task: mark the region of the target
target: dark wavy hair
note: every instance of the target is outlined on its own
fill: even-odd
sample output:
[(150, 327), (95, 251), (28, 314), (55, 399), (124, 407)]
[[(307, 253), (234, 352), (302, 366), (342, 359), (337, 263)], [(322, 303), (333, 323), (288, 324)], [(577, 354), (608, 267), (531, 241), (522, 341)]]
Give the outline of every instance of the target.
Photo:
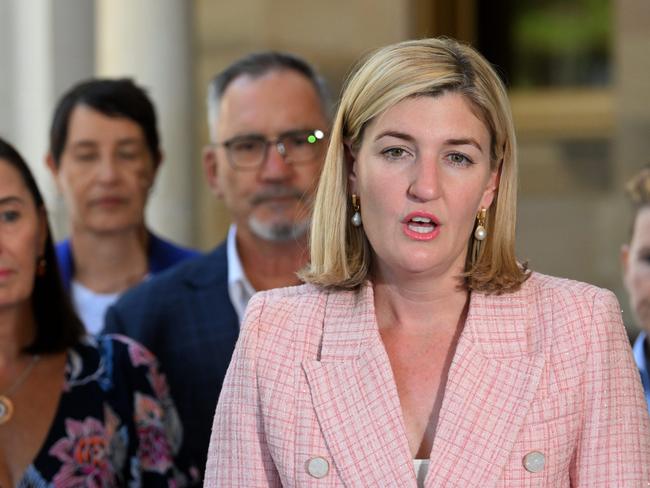
[[(78, 342), (85, 333), (85, 328), (78, 317), (62, 284), (50, 228), (47, 224), (47, 236), (43, 258), (45, 259), (46, 265), (44, 274), (35, 276), (31, 304), (36, 326), (36, 333), (33, 342), (26, 347), (25, 351), (33, 354), (42, 353), (51, 353), (63, 351)], [(37, 209), (45, 209), (43, 197), (28, 166), (20, 154), (7, 142), (0, 137), (0, 160), (6, 162), (18, 172), (33, 199)]]

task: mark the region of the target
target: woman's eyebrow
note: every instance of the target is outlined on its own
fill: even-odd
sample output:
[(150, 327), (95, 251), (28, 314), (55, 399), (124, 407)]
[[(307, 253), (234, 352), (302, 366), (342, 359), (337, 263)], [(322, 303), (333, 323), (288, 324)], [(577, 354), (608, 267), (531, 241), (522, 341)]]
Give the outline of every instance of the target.
[(376, 141), (384, 137), (392, 137), (406, 140), (412, 142), (416, 141), (414, 137), (407, 133), (402, 132), (393, 130), (387, 130), (380, 133), (375, 137), (375, 141)]
[(0, 197), (0, 205), (14, 204), (16, 203), (23, 204), (25, 200), (17, 196), (12, 195), (4, 197)]
[[(476, 147), (483, 154), (483, 149), (479, 142), (476, 139), (469, 137), (466, 138), (458, 138), (448, 139), (444, 141), (444, 145), (470, 145)], [(392, 137), (402, 139), (410, 142), (414, 142), (415, 138), (411, 135), (407, 133), (394, 130), (387, 130), (380, 133), (375, 137), (375, 141), (376, 141), (384, 137)]]
[(482, 147), (478, 141), (473, 138), (461, 138), (459, 139), (449, 139), (445, 141), (446, 146), (447, 145), (471, 145), (475, 147), (480, 151), (483, 152), (483, 151)]

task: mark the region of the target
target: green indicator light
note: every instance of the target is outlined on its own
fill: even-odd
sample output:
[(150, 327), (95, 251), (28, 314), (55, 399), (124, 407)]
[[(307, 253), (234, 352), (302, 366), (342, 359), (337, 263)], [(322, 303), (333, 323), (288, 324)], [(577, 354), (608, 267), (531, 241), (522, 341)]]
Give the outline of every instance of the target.
[(309, 135), (307, 139), (309, 143), (313, 144), (314, 143), (317, 141), (316, 137), (313, 135)]

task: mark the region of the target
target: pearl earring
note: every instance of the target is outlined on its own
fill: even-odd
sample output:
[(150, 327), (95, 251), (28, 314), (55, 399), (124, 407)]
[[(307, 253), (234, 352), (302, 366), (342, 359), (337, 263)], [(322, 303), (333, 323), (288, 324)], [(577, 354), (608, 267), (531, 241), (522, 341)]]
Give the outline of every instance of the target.
[(352, 205), (354, 212), (351, 218), (352, 225), (356, 227), (360, 227), (362, 223), (362, 219), (361, 218), (359, 200), (357, 194), (352, 194)]
[(474, 234), (474, 238), (479, 241), (485, 240), (487, 236), (487, 231), (485, 227), (486, 213), (487, 210), (485, 208), (481, 208), (477, 214), (476, 221), (477, 219), (477, 223)]

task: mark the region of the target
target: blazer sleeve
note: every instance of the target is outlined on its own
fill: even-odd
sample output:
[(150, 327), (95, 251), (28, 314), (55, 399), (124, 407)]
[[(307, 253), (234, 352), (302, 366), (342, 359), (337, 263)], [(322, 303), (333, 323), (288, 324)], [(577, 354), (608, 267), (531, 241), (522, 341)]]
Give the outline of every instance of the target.
[(264, 297), (257, 294), (249, 302), (240, 337), (235, 348), (234, 354), (225, 378), (216, 410), (209, 447), (204, 486), (212, 488), (243, 487), (281, 487), (281, 482), (268, 448), (259, 398), (256, 373), (259, 350), (259, 339)]
[(572, 486), (579, 487), (645, 486), (650, 480), (650, 428), (647, 410), (641, 387), (639, 375), (633, 360), (628, 339), (623, 325), (618, 302), (611, 292), (602, 289), (594, 298), (590, 340), (588, 339), (586, 369), (584, 373), (584, 400), (582, 429), (579, 434), (577, 450), (570, 471)]

